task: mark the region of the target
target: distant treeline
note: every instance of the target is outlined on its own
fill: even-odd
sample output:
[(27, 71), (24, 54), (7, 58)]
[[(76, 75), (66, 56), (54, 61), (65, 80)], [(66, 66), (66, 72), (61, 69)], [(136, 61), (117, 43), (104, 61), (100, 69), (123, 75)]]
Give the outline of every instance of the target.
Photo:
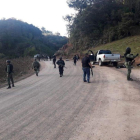
[[(0, 58), (5, 57), (13, 58), (27, 56), (32, 56), (37, 53), (50, 55), (54, 54), (57, 50), (67, 43), (68, 40), (67, 37), (63, 37), (58, 34), (56, 35), (52, 34), (50, 31), (46, 31), (44, 27), (43, 27), (41, 31), (40, 29), (32, 25), (22, 21), (14, 19), (6, 19), (8, 20), (2, 19), (4, 20), (0, 20)], [(44, 34), (45, 32), (45, 36)], [(48, 36), (47, 34), (48, 32)]]
[(77, 11), (76, 15), (67, 15), (65, 18), (66, 21), (68, 21), (68, 29), (70, 36), (70, 42), (72, 43), (74, 47), (78, 49), (78, 47), (82, 49), (88, 48), (89, 47), (96, 46), (99, 44), (103, 44), (109, 42), (110, 42), (124, 38), (128, 36), (132, 36), (135, 35), (140, 34), (140, 0), (67, 0), (68, 6), (75, 9)]

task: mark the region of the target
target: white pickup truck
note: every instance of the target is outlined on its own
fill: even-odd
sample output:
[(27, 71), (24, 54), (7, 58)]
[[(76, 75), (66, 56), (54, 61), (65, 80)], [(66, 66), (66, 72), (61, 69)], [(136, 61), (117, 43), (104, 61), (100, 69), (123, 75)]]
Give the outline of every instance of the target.
[(102, 66), (104, 62), (105, 63), (107, 64), (111, 63), (114, 65), (112, 66), (117, 66), (119, 61), (120, 61), (120, 56), (121, 58), (120, 54), (114, 54), (109, 50), (98, 50), (95, 54), (94, 59), (94, 63), (97, 63), (95, 62), (99, 63), (99, 66)]

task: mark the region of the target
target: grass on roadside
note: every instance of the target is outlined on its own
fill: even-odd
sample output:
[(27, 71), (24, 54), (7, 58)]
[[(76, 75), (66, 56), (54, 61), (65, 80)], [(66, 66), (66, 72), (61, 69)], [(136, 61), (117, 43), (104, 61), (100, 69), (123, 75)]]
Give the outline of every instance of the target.
[[(30, 74), (33, 73), (32, 66), (33, 58), (27, 57), (23, 58), (19, 58), (10, 60), (13, 65), (14, 69), (13, 68), (14, 72), (13, 74), (16, 79), (17, 79), (22, 76), (26, 74)], [(7, 79), (5, 70), (6, 66), (6, 59), (0, 59), (0, 85), (3, 83), (5, 83)]]
[[(101, 45), (97, 47), (91, 48), (91, 49), (94, 53), (98, 51), (97, 50), (105, 49), (106, 51), (106, 49), (110, 50), (114, 53), (118, 53), (122, 55), (123, 56), (127, 47), (130, 47), (131, 49), (131, 53), (135, 54), (134, 55), (138, 53), (139, 53), (140, 56), (140, 36), (134, 36), (132, 37), (128, 37), (117, 41), (111, 42), (113, 43), (109, 43), (102, 45)], [(83, 51), (86, 52), (88, 51)]]

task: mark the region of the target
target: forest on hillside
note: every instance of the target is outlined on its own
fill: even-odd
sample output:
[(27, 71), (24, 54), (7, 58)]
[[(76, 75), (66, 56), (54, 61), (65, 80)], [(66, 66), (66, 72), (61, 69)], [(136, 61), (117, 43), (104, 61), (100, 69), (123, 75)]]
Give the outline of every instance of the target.
[(64, 18), (68, 23), (67, 27), (70, 38), (70, 42), (75, 50), (79, 50), (79, 48), (82, 50), (87, 49), (87, 48), (96, 46), (124, 38), (129, 36), (138, 35), (140, 34), (140, 0), (67, 0), (67, 3), (70, 8), (73, 8), (78, 12), (74, 15), (66, 15)]
[(52, 55), (60, 48), (67, 43), (68, 39), (67, 37), (61, 36), (59, 35), (61, 34), (53, 35), (51, 31), (47, 31), (44, 27), (41, 29), (38, 28), (31, 24), (29, 24), (25, 22), (11, 18), (12, 19), (4, 19), (0, 20), (0, 58), (4, 57), (13, 58), (28, 56), (32, 56), (39, 53), (39, 54)]

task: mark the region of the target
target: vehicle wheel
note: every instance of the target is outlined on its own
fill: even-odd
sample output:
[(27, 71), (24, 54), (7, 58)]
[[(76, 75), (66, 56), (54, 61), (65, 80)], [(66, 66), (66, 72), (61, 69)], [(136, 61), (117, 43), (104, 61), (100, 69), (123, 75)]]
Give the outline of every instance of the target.
[(106, 65), (106, 66), (110, 64), (107, 62), (105, 62), (104, 65)]
[(101, 65), (103, 64), (101, 60), (99, 60), (99, 66), (103, 66)]
[(114, 62), (113, 65), (115, 67), (117, 67), (118, 63), (116, 62)]
[(97, 62), (93, 62), (93, 66), (95, 63)]

